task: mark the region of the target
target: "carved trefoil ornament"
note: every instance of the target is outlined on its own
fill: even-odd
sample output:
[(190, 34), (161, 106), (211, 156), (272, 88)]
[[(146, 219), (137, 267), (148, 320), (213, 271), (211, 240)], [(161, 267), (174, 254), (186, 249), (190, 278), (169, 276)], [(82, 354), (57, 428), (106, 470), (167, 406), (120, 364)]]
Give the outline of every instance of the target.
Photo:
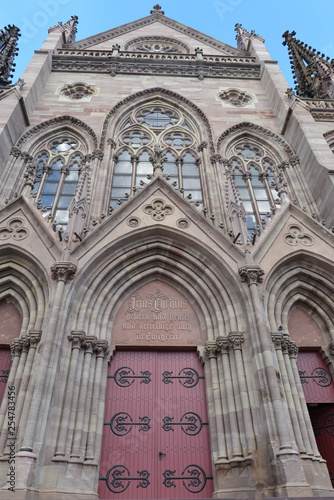
[(24, 227), (24, 221), (20, 218), (17, 217), (10, 219), (6, 226), (0, 227), (0, 240), (5, 240), (11, 238), (17, 241), (25, 239), (29, 234), (28, 229)]
[(170, 205), (166, 205), (164, 201), (161, 199), (154, 199), (151, 204), (145, 206), (143, 209), (146, 214), (151, 215), (152, 219), (156, 221), (160, 221), (165, 220), (166, 216), (170, 215), (174, 212), (174, 208)]
[(77, 101), (78, 100), (90, 100), (91, 96), (98, 94), (98, 90), (94, 85), (89, 85), (83, 82), (77, 82), (70, 84), (66, 84), (58, 90), (58, 94), (68, 99)]
[(304, 231), (299, 225), (295, 224), (292, 224), (288, 226), (288, 233), (284, 235), (284, 241), (288, 244), (292, 246), (297, 246), (300, 244), (306, 246), (312, 246), (314, 243), (314, 239), (309, 235), (304, 233)]
[(232, 105), (238, 107), (243, 107), (252, 103), (256, 99), (251, 94), (246, 91), (240, 89), (234, 88), (230, 88), (220, 92), (218, 95), (218, 99), (224, 103)]

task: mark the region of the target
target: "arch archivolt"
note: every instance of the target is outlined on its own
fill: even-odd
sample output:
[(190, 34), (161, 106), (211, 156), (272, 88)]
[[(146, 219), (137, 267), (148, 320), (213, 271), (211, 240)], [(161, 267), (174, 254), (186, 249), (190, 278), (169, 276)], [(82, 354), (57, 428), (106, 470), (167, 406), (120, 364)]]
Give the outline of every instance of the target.
[(227, 267), (202, 254), (192, 246), (192, 242), (178, 243), (165, 236), (156, 236), (144, 237), (140, 232), (120, 250), (116, 251), (110, 248), (102, 255), (96, 256), (83, 272), (77, 287), (79, 293), (74, 302), (72, 330), (83, 330), (89, 335), (95, 335), (110, 342), (110, 333), (113, 319), (120, 305), (130, 293), (135, 291), (148, 282), (155, 280), (160, 280), (175, 288), (187, 298), (196, 312), (202, 328), (207, 340), (213, 340), (219, 336), (227, 335), (231, 331), (244, 331), (246, 322), (239, 312), (244, 309), (240, 302), (241, 288), (229, 272)]
[(288, 333), (288, 329), (287, 324), (290, 313), (297, 303), (302, 303), (309, 311), (312, 310), (314, 317), (318, 316), (319, 320), (323, 327), (323, 331), (329, 342), (334, 339), (334, 289), (332, 277), (334, 270), (330, 264), (303, 252), (296, 252), (294, 256), (280, 262), (268, 277), (266, 281), (266, 305), (271, 331), (277, 331), (278, 326), (282, 326), (284, 332)]

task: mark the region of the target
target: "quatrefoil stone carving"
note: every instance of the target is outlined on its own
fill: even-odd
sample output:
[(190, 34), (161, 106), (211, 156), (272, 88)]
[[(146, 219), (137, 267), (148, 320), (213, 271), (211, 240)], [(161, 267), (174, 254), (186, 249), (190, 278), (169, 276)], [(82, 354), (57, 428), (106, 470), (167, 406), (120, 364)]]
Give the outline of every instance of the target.
[(146, 214), (151, 215), (152, 219), (156, 221), (161, 221), (165, 219), (167, 215), (171, 215), (174, 211), (173, 207), (169, 205), (166, 205), (164, 201), (160, 199), (154, 199), (150, 205), (146, 205), (143, 209)]
[(24, 222), (23, 219), (19, 218), (13, 218), (8, 222), (6, 226), (2, 227), (0, 227), (0, 240), (5, 240), (10, 238), (11, 237), (15, 240), (19, 241), (25, 239), (28, 235), (29, 233), (27, 228), (23, 227)]
[(295, 224), (288, 226), (288, 233), (284, 235), (284, 239), (287, 244), (294, 246), (301, 244), (305, 246), (312, 246), (314, 243), (314, 239), (309, 235), (304, 233), (303, 229), (299, 226)]

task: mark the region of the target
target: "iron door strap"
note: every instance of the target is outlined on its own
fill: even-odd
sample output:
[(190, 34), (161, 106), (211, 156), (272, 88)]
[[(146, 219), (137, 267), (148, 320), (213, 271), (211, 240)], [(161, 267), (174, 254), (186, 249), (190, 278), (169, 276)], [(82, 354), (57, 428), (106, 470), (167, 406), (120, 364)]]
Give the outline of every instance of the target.
[(129, 469), (122, 464), (118, 464), (110, 468), (107, 473), (106, 477), (99, 477), (100, 480), (105, 480), (108, 488), (114, 493), (123, 493), (129, 486), (131, 481), (138, 481), (137, 488), (147, 488), (150, 484), (149, 478), (150, 474), (147, 470), (137, 471), (138, 477), (131, 477)]
[(180, 476), (174, 476), (176, 471), (167, 469), (163, 474), (164, 478), (163, 484), (168, 488), (172, 487), (176, 487), (175, 480), (182, 480), (183, 485), (189, 492), (194, 493), (198, 493), (202, 491), (205, 487), (207, 480), (213, 479), (213, 476), (207, 476), (203, 468), (198, 465), (194, 464), (189, 464), (183, 471)]
[(203, 425), (208, 425), (208, 422), (203, 422), (200, 416), (193, 412), (187, 412), (181, 417), (180, 422), (173, 422), (174, 418), (167, 416), (162, 419), (163, 423), (162, 428), (166, 431), (174, 431), (173, 426), (181, 426), (181, 430), (186, 434), (190, 436), (195, 436), (201, 432)]
[(173, 376), (173, 371), (166, 371), (162, 373), (162, 382), (166, 384), (173, 383), (173, 379), (178, 379), (181, 385), (182, 385), (186, 388), (191, 388), (195, 387), (200, 379), (204, 379), (204, 376), (200, 376), (195, 369), (187, 367), (181, 370), (177, 376)]
[(108, 378), (114, 379), (117, 385), (121, 387), (129, 387), (134, 383), (136, 379), (141, 379), (140, 383), (147, 384), (151, 382), (151, 376), (152, 374), (148, 371), (140, 371), (141, 375), (135, 375), (135, 372), (129, 367), (122, 367), (115, 371), (115, 375), (109, 375)]
[(150, 424), (151, 420), (150, 418), (146, 416), (137, 418), (141, 421), (139, 422), (134, 422), (132, 418), (128, 413), (124, 412), (119, 412), (113, 416), (110, 422), (104, 422), (104, 425), (110, 425), (111, 430), (115, 435), (120, 436), (124, 436), (130, 433), (134, 426), (139, 426), (139, 431), (147, 432), (151, 428)]
[(318, 386), (323, 387), (328, 387), (332, 382), (332, 378), (330, 373), (325, 369), (321, 367), (317, 367), (312, 370), (311, 375), (305, 375), (305, 371), (299, 371), (299, 373), (300, 379), (302, 384), (308, 384), (308, 380), (306, 379), (312, 379)]

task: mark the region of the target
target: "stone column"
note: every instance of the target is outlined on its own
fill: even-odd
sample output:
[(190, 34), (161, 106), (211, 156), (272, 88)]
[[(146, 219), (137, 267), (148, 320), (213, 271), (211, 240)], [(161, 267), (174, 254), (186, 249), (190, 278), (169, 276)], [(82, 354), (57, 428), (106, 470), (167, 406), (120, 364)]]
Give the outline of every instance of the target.
[(288, 350), (291, 363), (295, 386), (296, 387), (299, 398), (301, 410), (301, 429), (305, 428), (307, 431), (307, 437), (305, 434), (305, 439), (310, 446), (312, 451), (307, 450), (308, 454), (312, 454), (313, 453), (316, 458), (320, 459), (321, 457), (318, 449), (313, 430), (307, 406), (304, 393), (300, 379), (299, 373), (297, 365), (297, 358), (299, 349), (295, 342), (289, 340)]
[(212, 390), (214, 405), (215, 416), (217, 433), (218, 451), (218, 461), (221, 463), (227, 463), (227, 453), (225, 439), (225, 431), (223, 423), (222, 405), (219, 387), (219, 379), (217, 365), (217, 347), (216, 342), (208, 341), (205, 345), (205, 352), (209, 360), (211, 372), (212, 384)]
[(243, 334), (239, 332), (230, 332), (229, 337), (228, 335), (234, 353), (236, 365), (240, 398), (241, 402), (244, 425), (246, 436), (246, 440), (248, 448), (246, 451), (246, 458), (256, 449), (255, 436), (252, 414), (250, 408), (250, 404), (246, 379), (242, 349), (242, 345), (245, 340)]
[(92, 362), (92, 356), (96, 343), (96, 337), (89, 337), (87, 336), (83, 343), (83, 348), (85, 349), (84, 356), (83, 372), (81, 380), (78, 404), (76, 418), (72, 450), (69, 458), (83, 462), (82, 452), (80, 444), (83, 431), (84, 417), (89, 383), (90, 369)]
[(68, 338), (72, 343), (71, 355), (64, 400), (63, 401), (63, 405), (59, 431), (54, 461), (56, 457), (65, 457), (65, 451), (69, 424), (71, 409), (71, 405), (73, 397), (75, 382), (76, 384), (75, 376), (77, 369), (78, 359), (80, 350), (86, 334), (82, 331), (72, 331)]
[(226, 400), (229, 424), (229, 429), (225, 430), (230, 434), (232, 447), (231, 453), (233, 459), (239, 458), (243, 455), (241, 447), (240, 434), (236, 412), (235, 401), (235, 396), (234, 396), (232, 380), (229, 356), (230, 339), (219, 336), (216, 341), (217, 349), (221, 354), (221, 359), (224, 379), (222, 380), (220, 385), (225, 384)]
[(97, 427), (100, 398), (100, 390), (102, 382), (103, 366), (104, 360), (109, 353), (107, 340), (97, 340), (95, 348), (96, 358), (95, 375), (94, 380), (93, 393), (90, 408), (90, 413), (89, 428), (87, 440), (86, 457), (84, 462), (91, 463), (97, 463), (97, 457), (96, 442)]
[(58, 262), (51, 267), (52, 278), (57, 281), (54, 298), (50, 313), (48, 328), (45, 337), (39, 361), (39, 375), (37, 379), (30, 408), (26, 427), (22, 445), (20, 450), (24, 452), (32, 452), (35, 434), (38, 425), (40, 408), (49, 367), (50, 358), (53, 351), (54, 339), (56, 335), (58, 324), (58, 319), (61, 308), (65, 285), (67, 281), (73, 279), (76, 270), (76, 266), (69, 262)]
[[(18, 368), (21, 354), (22, 352), (22, 343), (21, 339), (17, 338), (11, 343), (10, 347), (12, 360), (12, 365), (7, 383), (7, 387), (13, 386)], [(6, 445), (8, 432), (8, 421), (7, 419), (8, 415), (7, 411), (8, 403), (8, 391), (6, 391), (3, 399), (1, 407), (0, 422), (1, 435), (0, 440), (0, 457), (2, 456)]]
[(278, 434), (279, 444), (280, 450), (286, 453), (298, 454), (292, 449), (292, 445), (286, 423), (284, 407), (284, 399), (281, 394), (277, 379), (272, 349), (272, 345), (269, 342), (269, 334), (262, 305), (257, 288), (258, 283), (262, 282), (263, 271), (258, 265), (247, 265), (238, 270), (242, 281), (247, 282), (250, 291), (256, 323), (256, 328), (258, 332), (258, 340), (259, 358), (261, 358), (261, 363), (264, 377), (262, 378), (265, 385), (262, 390), (264, 394), (269, 393), (270, 398), (267, 402), (272, 406), (275, 418), (275, 422)]
[(283, 334), (276, 332), (272, 332), (272, 338), (275, 348), (281, 376), (289, 411), (291, 421), (297, 446), (300, 453), (306, 453), (305, 442), (303, 439), (301, 432), (301, 423), (298, 419), (295, 403), (291, 388), (291, 383), (294, 387), (294, 379), (290, 364), (288, 349), (288, 342), (284, 339)]

